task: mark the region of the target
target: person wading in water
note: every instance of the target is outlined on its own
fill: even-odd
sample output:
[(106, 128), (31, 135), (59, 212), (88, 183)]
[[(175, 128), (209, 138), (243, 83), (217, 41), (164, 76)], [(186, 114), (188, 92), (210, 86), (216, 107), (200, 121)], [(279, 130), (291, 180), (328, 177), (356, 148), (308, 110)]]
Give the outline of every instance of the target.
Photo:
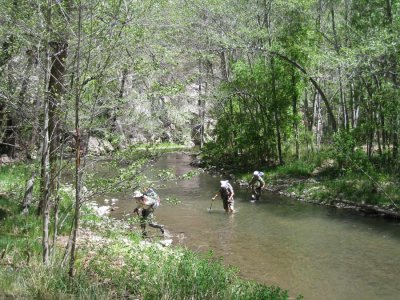
[(262, 177), (264, 174), (263, 172), (255, 171), (253, 172), (253, 176), (251, 180), (248, 185), (252, 190), (252, 195), (251, 199), (256, 201), (260, 199), (262, 191), (265, 187), (265, 183)]
[(221, 185), (219, 190), (212, 199), (214, 201), (217, 196), (220, 195), (220, 196), (223, 201), (223, 206), (226, 212), (232, 213), (236, 212), (234, 210), (234, 198), (233, 200), (234, 193), (233, 189), (228, 180), (224, 180), (226, 181), (220, 181)]
[(142, 231), (142, 236), (145, 237), (147, 236), (146, 227), (146, 222), (151, 227), (160, 229), (161, 232), (164, 236), (164, 225), (157, 224), (153, 221), (154, 215), (155, 206), (157, 206), (157, 200), (137, 190), (134, 192), (133, 197), (137, 202), (137, 206), (133, 212), (138, 214), (141, 209), (140, 224)]

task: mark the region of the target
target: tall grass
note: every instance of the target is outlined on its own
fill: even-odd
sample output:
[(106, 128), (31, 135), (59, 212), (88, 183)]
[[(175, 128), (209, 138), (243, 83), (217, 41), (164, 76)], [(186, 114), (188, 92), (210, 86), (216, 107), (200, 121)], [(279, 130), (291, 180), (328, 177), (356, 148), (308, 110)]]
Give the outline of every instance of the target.
[[(232, 267), (228, 268), (223, 265), (221, 261), (216, 259), (211, 255), (203, 257), (183, 248), (166, 249), (154, 245), (134, 247), (122, 244), (115, 244), (111, 247), (103, 248), (98, 257), (92, 259), (90, 265), (91, 270), (102, 277), (108, 285), (115, 287), (118, 295), (127, 294), (140, 296), (141, 299), (288, 299), (287, 292), (275, 287), (270, 287), (249, 281), (241, 280), (238, 275), (238, 270)], [(113, 258), (113, 263), (105, 262), (104, 257)], [(131, 280), (126, 280), (127, 276)]]
[(4, 165), (0, 167), (0, 191), (4, 192), (5, 191), (10, 191), (14, 189), (14, 188), (24, 182), (24, 179), (28, 170), (25, 165), (19, 164), (15, 164), (11, 165)]
[[(2, 265), (0, 268), (0, 298), (6, 295), (19, 299), (23, 298), (30, 299), (110, 299), (110, 291), (104, 286), (95, 282), (89, 273), (79, 268), (74, 278), (68, 277), (68, 269), (65, 267), (60, 267), (61, 263), (61, 256), (52, 259), (52, 265), (46, 266), (42, 264), (40, 255), (34, 255), (28, 263), (21, 260), (5, 267)], [(14, 251), (9, 254), (18, 256), (18, 252)]]

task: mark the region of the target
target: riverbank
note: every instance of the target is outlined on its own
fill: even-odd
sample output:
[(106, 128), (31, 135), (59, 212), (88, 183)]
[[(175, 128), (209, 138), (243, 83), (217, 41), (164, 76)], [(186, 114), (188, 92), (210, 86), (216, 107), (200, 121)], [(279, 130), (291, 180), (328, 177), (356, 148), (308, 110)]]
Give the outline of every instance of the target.
[(297, 178), (283, 177), (281, 178), (271, 178), (267, 179), (267, 185), (266, 189), (270, 191), (296, 200), (314, 204), (330, 206), (339, 209), (346, 209), (355, 211), (367, 216), (391, 218), (400, 220), (400, 211), (395, 205), (390, 203), (378, 205), (352, 201), (342, 198), (344, 195), (330, 192), (323, 179), (319, 181), (312, 178)]
[[(267, 190), (293, 199), (299, 201), (320, 205), (330, 206), (339, 209), (348, 209), (366, 216), (390, 218), (400, 220), (400, 194), (399, 183), (395, 178), (387, 176), (384, 174), (375, 174), (374, 178), (361, 173), (351, 173), (343, 174), (338, 171), (332, 161), (328, 162), (317, 167), (310, 165), (304, 162), (298, 162), (288, 163), (284, 166), (276, 166), (269, 168), (258, 170), (264, 172), (264, 178)], [(226, 178), (230, 178), (241, 186), (246, 187), (251, 178), (251, 172), (246, 172), (228, 167), (207, 166), (202, 164), (201, 160), (194, 158), (192, 165), (204, 168), (208, 172), (214, 174), (223, 174)]]

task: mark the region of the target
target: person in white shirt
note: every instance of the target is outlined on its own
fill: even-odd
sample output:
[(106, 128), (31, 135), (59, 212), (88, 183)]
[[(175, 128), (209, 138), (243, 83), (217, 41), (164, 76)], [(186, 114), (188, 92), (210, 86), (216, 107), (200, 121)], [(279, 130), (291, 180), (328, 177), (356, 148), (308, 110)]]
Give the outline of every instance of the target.
[(217, 196), (220, 195), (220, 196), (223, 201), (223, 206), (226, 212), (233, 213), (235, 212), (234, 207), (234, 198), (233, 200), (234, 193), (233, 188), (227, 179), (222, 181), (220, 181), (221, 185), (219, 190), (212, 199), (214, 201)]

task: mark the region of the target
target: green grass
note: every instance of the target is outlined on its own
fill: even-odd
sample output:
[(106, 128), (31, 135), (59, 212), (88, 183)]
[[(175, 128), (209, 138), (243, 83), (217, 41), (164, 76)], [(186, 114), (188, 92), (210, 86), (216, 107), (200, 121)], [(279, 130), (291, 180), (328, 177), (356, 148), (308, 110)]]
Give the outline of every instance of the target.
[(24, 237), (17, 232), (11, 237), (12, 247), (2, 247), (5, 252), (4, 260), (8, 263), (0, 265), (0, 289), (8, 295), (12, 295), (17, 298), (31, 296), (35, 298), (65, 298), (94, 299), (123, 298), (128, 296), (143, 299), (288, 299), (287, 292), (275, 287), (269, 287), (253, 282), (240, 279), (237, 269), (225, 267), (221, 261), (214, 258), (212, 254), (204, 257), (184, 248), (164, 248), (156, 244), (145, 245), (141, 244), (138, 235), (119, 228), (115, 222), (104, 219), (98, 222), (98, 231), (92, 234), (102, 237), (103, 241), (94, 240), (81, 244), (76, 267), (76, 274), (74, 278), (67, 277), (67, 267), (60, 267), (61, 263), (62, 249), (58, 248), (50, 266), (45, 266), (41, 263), (40, 240), (35, 246), (27, 244), (35, 240), (35, 236)]
[[(395, 206), (400, 207), (400, 190), (399, 179), (381, 169), (375, 167), (371, 164), (366, 164), (362, 165), (353, 163), (340, 168), (336, 160), (331, 157), (329, 152), (323, 152), (315, 155), (307, 160), (297, 160), (287, 161), (284, 165), (270, 168), (260, 168), (265, 174), (265, 180), (267, 187), (279, 186), (279, 184), (286, 182), (289, 187), (284, 187), (289, 192), (293, 192), (298, 196), (306, 200), (310, 200), (318, 202), (329, 202), (333, 200), (347, 200), (355, 203), (372, 204), (382, 206)], [(250, 180), (252, 172), (236, 172), (235, 176), (247, 182)]]
[(286, 164), (282, 166), (278, 166), (274, 173), (279, 176), (285, 175), (290, 176), (306, 176), (304, 177), (310, 176), (310, 175), (315, 168), (317, 166), (312, 162), (302, 161), (298, 160), (300, 161), (294, 161), (290, 163)]
[[(400, 206), (400, 188), (393, 181), (383, 180), (371, 182), (371, 179), (365, 176), (358, 174), (347, 174), (334, 178), (328, 177), (316, 181), (308, 181), (296, 182), (290, 185), (288, 191), (300, 196), (304, 198), (320, 202), (329, 202), (333, 200), (345, 200), (357, 203), (370, 204), (383, 206), (397, 204), (395, 205)], [(269, 182), (277, 181), (275, 178)]]
[[(211, 253), (205, 258), (184, 248), (165, 249), (156, 245), (139, 246), (133, 247), (125, 242), (114, 242), (112, 246), (102, 248), (98, 255), (92, 258), (88, 268), (103, 279), (110, 287), (114, 287), (117, 298), (122, 297), (124, 293), (138, 296), (142, 299), (288, 299), (287, 292), (275, 287), (269, 287), (249, 281), (241, 280), (238, 275), (238, 269), (225, 267), (220, 260), (216, 260)], [(113, 258), (113, 262), (105, 261), (104, 257)]]

